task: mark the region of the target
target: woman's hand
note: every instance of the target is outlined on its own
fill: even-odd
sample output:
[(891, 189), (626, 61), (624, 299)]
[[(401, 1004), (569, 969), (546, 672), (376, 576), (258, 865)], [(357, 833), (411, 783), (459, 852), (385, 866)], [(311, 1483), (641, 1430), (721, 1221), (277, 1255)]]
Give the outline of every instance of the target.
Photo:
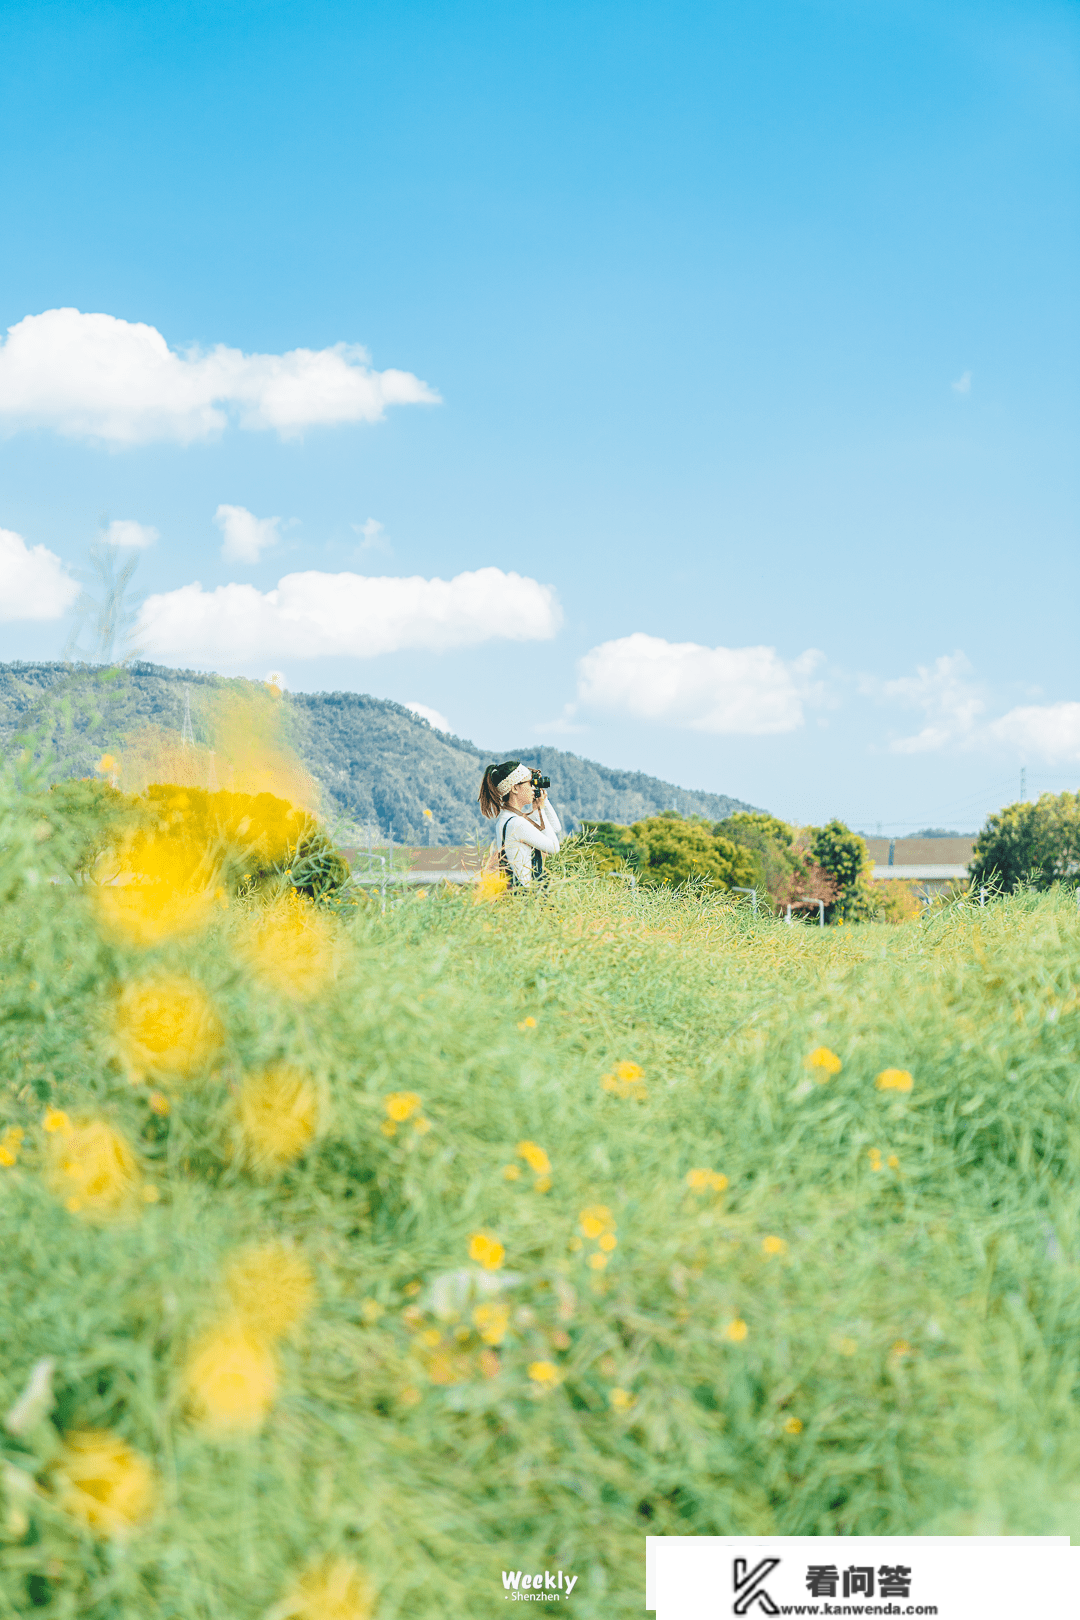
[(546, 791), (542, 788), (534, 789), (533, 803), (535, 807), (540, 807), (546, 802), (547, 796)]

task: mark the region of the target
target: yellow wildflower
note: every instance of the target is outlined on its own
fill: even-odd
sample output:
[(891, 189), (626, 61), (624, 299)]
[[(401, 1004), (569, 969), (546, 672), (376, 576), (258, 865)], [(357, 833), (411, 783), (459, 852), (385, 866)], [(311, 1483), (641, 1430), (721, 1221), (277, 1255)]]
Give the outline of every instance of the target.
[(78, 1119), (51, 1137), (47, 1173), (51, 1189), (63, 1198), (69, 1211), (93, 1218), (105, 1218), (122, 1213), (137, 1196), (141, 1181), (139, 1165), (131, 1146), (121, 1134), (102, 1120)]
[(545, 1360), (538, 1360), (530, 1363), (527, 1370), (529, 1378), (542, 1387), (549, 1388), (557, 1384), (560, 1380), (560, 1373), (558, 1367), (552, 1362)]
[(510, 1310), (507, 1304), (499, 1302), (486, 1302), (478, 1305), (473, 1310), (472, 1319), (484, 1343), (495, 1346), (500, 1345), (505, 1337), (509, 1324)]
[(887, 1164), (890, 1169), (899, 1169), (899, 1160), (897, 1154), (890, 1154), (887, 1160)]
[(613, 1232), (603, 1232), (598, 1239), (598, 1248), (608, 1254), (616, 1248), (618, 1241)]
[(109, 753), (104, 753), (95, 766), (95, 771), (100, 774), (107, 774), (112, 772), (117, 769), (117, 762), (114, 756)]
[(511, 1163), (504, 1166), (502, 1174), (505, 1180), (510, 1181), (515, 1181), (521, 1178), (521, 1168), (515, 1164)]
[(172, 976), (129, 984), (120, 995), (117, 1011), (117, 1032), (121, 1053), (132, 1080), (156, 1079), (161, 1082), (187, 1080), (207, 1066), (223, 1043), (222, 1028), (208, 996), (198, 983), (185, 975)]
[(484, 1233), (474, 1233), (470, 1239), (468, 1252), (470, 1258), (489, 1270), (499, 1269), (505, 1257), (505, 1250), (503, 1244)]
[(304, 1257), (283, 1243), (267, 1243), (242, 1250), (226, 1269), (224, 1281), (239, 1321), (257, 1338), (272, 1342), (297, 1327), (310, 1310), (314, 1299), (314, 1283), (310, 1266)]
[(473, 890), (473, 903), (484, 903), (496, 900), (505, 892), (508, 886), (508, 879), (502, 872), (485, 872), (476, 883)]
[(265, 1171), (277, 1171), (300, 1157), (315, 1135), (318, 1114), (316, 1094), (311, 1081), (299, 1070), (283, 1063), (244, 1078), (238, 1100), (238, 1121), (241, 1140), (247, 1157), (254, 1166)]
[(383, 1120), (380, 1125), (381, 1132), (388, 1138), (392, 1138), (396, 1136), (397, 1132), (397, 1126), (392, 1120)]
[(591, 1269), (598, 1271), (605, 1269), (608, 1264), (608, 1254), (597, 1251), (589, 1255), (587, 1262)]
[(634, 1062), (623, 1060), (615, 1065), (615, 1074), (617, 1079), (625, 1084), (629, 1084), (641, 1080), (644, 1073), (643, 1069)]
[(195, 1348), (186, 1368), (186, 1385), (190, 1403), (197, 1418), (206, 1428), (223, 1433), (255, 1432), (259, 1429), (277, 1393), (278, 1379), (276, 1363), (269, 1348), (239, 1324), (229, 1324), (208, 1335)]
[(149, 1462), (123, 1439), (107, 1431), (73, 1431), (64, 1436), (64, 1445), (55, 1469), (56, 1494), (61, 1507), (74, 1519), (100, 1535), (124, 1536), (150, 1515), (155, 1499), (155, 1474)]
[(25, 1133), (21, 1127), (13, 1126), (7, 1128), (0, 1140), (0, 1166), (11, 1167), (16, 1164), (19, 1150), (24, 1139)]
[(634, 1403), (634, 1398), (632, 1394), (624, 1389), (617, 1387), (609, 1390), (609, 1403), (617, 1410), (628, 1410)]
[(871, 1169), (876, 1172), (881, 1170), (882, 1164), (882, 1156), (879, 1149), (873, 1148), (868, 1151), (868, 1157)]
[(819, 1046), (812, 1051), (804, 1061), (804, 1066), (811, 1071), (817, 1071), (816, 1076), (818, 1082), (824, 1084), (833, 1076), (841, 1071), (842, 1063), (839, 1057), (827, 1047)]
[(425, 808), (421, 811), (424, 818), (431, 820), (433, 819), (433, 811), (429, 808)]
[(895, 1341), (891, 1348), (891, 1354), (899, 1360), (912, 1353), (912, 1346), (905, 1340), (902, 1339)]
[(548, 1192), (552, 1185), (552, 1176), (538, 1176), (533, 1186), (535, 1191), (542, 1194)]
[(762, 1243), (763, 1253), (767, 1256), (782, 1256), (787, 1252), (788, 1246), (787, 1242), (778, 1236), (769, 1235), (765, 1237)]
[(426, 1135), (432, 1127), (431, 1121), (422, 1115), (414, 1118), (412, 1122), (413, 1130), (419, 1135)]
[(539, 1175), (545, 1175), (551, 1171), (551, 1164), (545, 1151), (535, 1143), (530, 1141), (521, 1141), (517, 1146), (516, 1150), (519, 1157), (523, 1158), (532, 1170)]
[(887, 1068), (876, 1077), (875, 1085), (880, 1091), (893, 1090), (905, 1093), (910, 1092), (913, 1086), (913, 1077), (909, 1071), (893, 1068)]
[(502, 1367), (498, 1356), (493, 1349), (485, 1348), (479, 1354), (479, 1364), (482, 1376), (489, 1379), (497, 1376)]
[(786, 1433), (793, 1435), (799, 1434), (803, 1428), (803, 1422), (796, 1416), (790, 1416), (786, 1420), (783, 1426)]
[(205, 861), (205, 847), (180, 838), (163, 836), (136, 839), (121, 856), (121, 870), (114, 881), (101, 883), (95, 888), (95, 902), (103, 922), (116, 932), (142, 945), (152, 945), (165, 938), (188, 934), (204, 926), (212, 915), (215, 899)]
[(43, 1121), (43, 1127), (47, 1134), (70, 1130), (70, 1119), (64, 1111), (49, 1107), (46, 1111)]
[(273, 1611), (278, 1620), (371, 1620), (375, 1612), (375, 1595), (366, 1575), (352, 1560), (340, 1557), (316, 1567), (300, 1577), (283, 1603), (275, 1607)]
[(517, 1024), (518, 1031), (523, 1031), (533, 1029), (537, 1027), (537, 1019), (530, 1014)]
[(848, 1337), (841, 1337), (837, 1343), (837, 1348), (840, 1354), (849, 1358), (855, 1355), (858, 1349), (858, 1342), (854, 1338)]
[(309, 1000), (323, 990), (334, 974), (337, 966), (337, 932), (334, 922), (293, 888), (264, 912), (251, 929), (246, 940), (245, 949), (256, 975), (275, 991), (296, 1000)]
[(601, 1205), (593, 1205), (581, 1210), (579, 1217), (579, 1228), (587, 1238), (597, 1239), (603, 1232), (616, 1230), (616, 1224), (608, 1207)]
[(735, 1318), (727, 1324), (723, 1331), (723, 1336), (731, 1342), (740, 1343), (746, 1339), (748, 1332), (747, 1322), (739, 1318)]
[(384, 1106), (389, 1119), (398, 1123), (406, 1121), (421, 1109), (422, 1105), (421, 1099), (415, 1092), (396, 1092), (386, 1096), (384, 1100)]
[(154, 1114), (161, 1117), (167, 1116), (170, 1111), (170, 1104), (168, 1100), (161, 1092), (153, 1091), (148, 1098), (148, 1105)]
[(624, 1098), (628, 1097), (634, 1100), (645, 1100), (648, 1092), (644, 1082), (644, 1071), (638, 1064), (623, 1059), (615, 1065), (613, 1073), (604, 1074), (601, 1078), (601, 1085), (604, 1090)]

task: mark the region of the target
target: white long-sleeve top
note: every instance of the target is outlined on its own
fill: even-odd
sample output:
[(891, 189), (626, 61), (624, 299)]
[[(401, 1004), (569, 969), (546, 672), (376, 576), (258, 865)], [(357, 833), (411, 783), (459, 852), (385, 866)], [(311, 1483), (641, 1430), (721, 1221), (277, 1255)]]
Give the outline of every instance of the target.
[[(550, 801), (545, 801), (542, 807), (533, 806), (529, 814), (504, 809), (495, 820), (495, 853), (505, 849), (507, 861), (519, 883), (527, 886), (532, 880), (532, 849), (538, 849), (547, 855), (556, 853), (560, 846), (561, 823)], [(543, 828), (539, 824), (542, 818)]]

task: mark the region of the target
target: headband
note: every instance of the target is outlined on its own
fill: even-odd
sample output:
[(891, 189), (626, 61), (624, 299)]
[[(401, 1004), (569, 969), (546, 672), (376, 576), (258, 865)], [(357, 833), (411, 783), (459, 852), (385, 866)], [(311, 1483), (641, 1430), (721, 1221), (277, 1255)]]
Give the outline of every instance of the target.
[(532, 772), (528, 766), (520, 764), (505, 778), (496, 784), (497, 790), (500, 796), (504, 796), (517, 785), (531, 779)]

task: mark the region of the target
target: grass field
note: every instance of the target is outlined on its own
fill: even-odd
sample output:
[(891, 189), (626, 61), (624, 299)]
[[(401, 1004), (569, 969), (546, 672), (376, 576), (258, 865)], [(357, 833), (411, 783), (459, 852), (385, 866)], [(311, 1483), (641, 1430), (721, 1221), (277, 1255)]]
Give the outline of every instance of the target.
[(790, 928), (713, 899), (637, 889), (569, 872), (548, 892), (486, 901), (456, 890), (333, 915), (296, 900), (207, 903), (142, 915), (98, 890), (49, 884), (49, 845), (33, 795), (0, 803), (3, 1319), (4, 1503), (0, 1612), (97, 1620), (384, 1620), (500, 1612), (503, 1569), (574, 1573), (573, 1613), (608, 1617), (641, 1611), (645, 1533), (1067, 1533), (1080, 1528), (1079, 918), (1072, 896), (1055, 892), (944, 911), (903, 927)]

